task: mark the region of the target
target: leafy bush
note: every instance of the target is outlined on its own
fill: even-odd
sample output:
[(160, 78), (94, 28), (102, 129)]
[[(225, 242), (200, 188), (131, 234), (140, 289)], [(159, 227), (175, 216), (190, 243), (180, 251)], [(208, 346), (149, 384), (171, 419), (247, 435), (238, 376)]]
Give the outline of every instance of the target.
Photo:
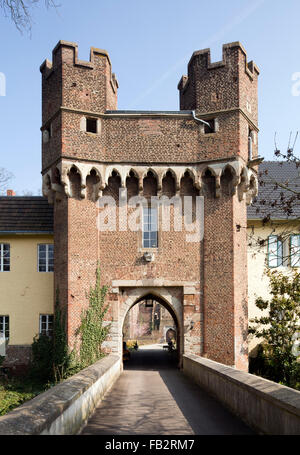
[(60, 308), (58, 294), (57, 294), (55, 308), (53, 333), (52, 337), (42, 334), (36, 336), (33, 341), (32, 348), (32, 359), (30, 371), (30, 379), (44, 383), (56, 383), (64, 379), (73, 374), (73, 366), (72, 362), (73, 358), (73, 354), (69, 352), (67, 341), (67, 337), (65, 328), (66, 324), (65, 312)]
[(267, 271), (266, 273), (270, 281), (271, 300), (265, 300), (261, 298), (256, 298), (256, 305), (261, 311), (268, 310), (268, 314), (259, 318), (257, 317), (249, 321), (255, 325), (250, 326), (249, 333), (265, 340), (259, 349), (257, 358), (251, 360), (250, 367), (252, 371), (276, 382), (292, 387), (298, 387), (300, 380), (300, 365), (297, 359), (298, 355), (295, 351), (295, 346), (299, 340), (300, 334), (300, 274), (295, 270), (291, 276), (287, 276), (277, 271)]
[(45, 335), (37, 335), (34, 339), (32, 345), (32, 360), (29, 374), (32, 379), (41, 383), (45, 383), (53, 381), (53, 340), (49, 336)]
[(23, 403), (28, 400), (32, 399), (35, 395), (31, 393), (22, 393), (10, 391), (1, 392), (0, 390), (0, 416), (2, 416), (7, 413), (9, 412), (16, 407), (20, 406)]
[(23, 403), (33, 398), (40, 393), (44, 391), (47, 387), (35, 382), (31, 382), (28, 378), (22, 378), (22, 380), (15, 378), (10, 378), (9, 380), (5, 379), (0, 382), (0, 416), (5, 414), (15, 408), (19, 406)]
[(82, 369), (94, 363), (104, 355), (101, 348), (102, 343), (106, 339), (110, 329), (110, 324), (105, 324), (104, 317), (108, 310), (108, 305), (105, 306), (105, 298), (108, 290), (107, 286), (100, 286), (100, 270), (97, 266), (96, 275), (96, 282), (95, 287), (90, 289), (88, 296), (89, 300), (89, 307), (82, 312), (81, 321), (81, 325), (75, 333), (80, 336), (80, 349), (78, 362)]
[(103, 353), (101, 349), (101, 345), (106, 338), (110, 328), (109, 324), (104, 325), (104, 317), (109, 308), (103, 304), (108, 290), (106, 286), (100, 286), (100, 270), (98, 266), (96, 273), (96, 283), (94, 288), (91, 288), (88, 295), (89, 299), (89, 307), (83, 311), (80, 325), (75, 334), (80, 336), (80, 343), (79, 356), (76, 350), (70, 351), (67, 338), (66, 329), (66, 315), (64, 310), (60, 306), (58, 292), (57, 294), (54, 318), (53, 337), (42, 335), (35, 337), (32, 346), (32, 359), (30, 375), (31, 379), (46, 383), (56, 383), (74, 374), (103, 357)]

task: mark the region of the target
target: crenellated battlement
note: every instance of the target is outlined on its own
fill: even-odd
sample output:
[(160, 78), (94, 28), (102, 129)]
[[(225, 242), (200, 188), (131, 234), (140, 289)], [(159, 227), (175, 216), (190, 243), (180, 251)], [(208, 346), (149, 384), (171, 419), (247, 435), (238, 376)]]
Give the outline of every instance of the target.
[(230, 57), (235, 56), (237, 48), (244, 57), (244, 69), (246, 74), (252, 79), (259, 74), (259, 69), (253, 61), (247, 62), (247, 53), (245, 49), (240, 42), (235, 42), (229, 43), (222, 45), (222, 60), (215, 62), (211, 62), (211, 54), (209, 48), (201, 50), (195, 51), (192, 55), (188, 64), (188, 73), (190, 73), (193, 64), (196, 59), (201, 65), (202, 69), (206, 68), (207, 70), (211, 70), (226, 67), (231, 68), (235, 65), (239, 63), (239, 61), (234, 60)]
[(114, 73), (112, 73), (111, 62), (107, 51), (99, 48), (91, 47), (89, 61), (80, 60), (78, 57), (78, 45), (75, 43), (61, 40), (54, 48), (52, 52), (52, 62), (46, 59), (39, 68), (42, 74), (43, 102), (43, 124), (47, 124), (50, 118), (54, 116), (62, 106), (69, 108), (85, 110), (92, 112), (104, 112), (108, 109), (117, 109), (117, 98), (118, 82)]
[(211, 56), (210, 49), (199, 50), (194, 52), (188, 64), (188, 75), (182, 76), (178, 85), (178, 89), (180, 93), (180, 109), (193, 109), (202, 114), (216, 112), (231, 109), (240, 109), (246, 113), (253, 124), (257, 126), (257, 82), (259, 70), (256, 64), (252, 61), (248, 62), (246, 52), (240, 41), (223, 45), (222, 56), (222, 61), (211, 62)]
[[(78, 55), (78, 47), (77, 43), (60, 40), (54, 48), (52, 52), (52, 62), (47, 59), (41, 64), (40, 69), (41, 73), (47, 78), (59, 65), (64, 64), (73, 65), (74, 67), (78, 67), (90, 69), (96, 69), (99, 65), (99, 59), (106, 58), (111, 70), (111, 63), (109, 55), (107, 51), (105, 50), (93, 47), (90, 48), (90, 57), (89, 61), (79, 60)], [(111, 80), (114, 87), (116, 90), (118, 87), (118, 83), (115, 74), (111, 72)]]

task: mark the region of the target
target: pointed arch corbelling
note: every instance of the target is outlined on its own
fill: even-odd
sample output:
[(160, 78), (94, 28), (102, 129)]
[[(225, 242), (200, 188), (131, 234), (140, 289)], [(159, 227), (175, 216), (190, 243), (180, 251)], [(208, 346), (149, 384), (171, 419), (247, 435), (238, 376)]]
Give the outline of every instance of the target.
[[(111, 176), (112, 178), (114, 171), (120, 178), (122, 184), (122, 175), (124, 172), (122, 173), (122, 167), (121, 169), (117, 166), (110, 166), (106, 168), (105, 177), (105, 185), (108, 185), (108, 181)], [(124, 178), (123, 179), (124, 181)]]
[(155, 170), (153, 167), (149, 167), (145, 169), (142, 175), (142, 179), (144, 180), (145, 178), (149, 177), (149, 174), (152, 174), (156, 180), (158, 186), (159, 188), (160, 178), (159, 171)]
[(180, 182), (188, 173), (188, 175), (192, 180), (194, 185), (197, 184), (198, 178), (196, 170), (193, 170), (195, 169), (188, 167), (186, 167), (181, 171), (180, 176)]
[[(93, 198), (95, 201), (102, 196), (102, 192), (108, 185), (109, 178), (115, 173), (120, 177), (120, 188), (126, 188), (126, 181), (130, 176), (134, 176), (138, 181), (138, 190), (141, 195), (144, 189), (144, 181), (151, 172), (156, 182), (156, 195), (161, 196), (163, 189), (163, 180), (169, 172), (175, 182), (176, 193), (179, 193), (182, 185), (182, 179), (186, 173), (191, 178), (193, 186), (199, 191), (203, 191), (203, 185), (205, 185), (205, 174), (208, 170), (214, 179), (215, 197), (221, 196), (221, 178), (228, 168), (233, 176), (233, 193), (238, 188), (239, 200), (242, 200), (244, 194), (250, 191), (250, 176), (254, 175), (254, 182), (256, 173), (239, 159), (231, 161), (214, 163), (200, 163), (196, 165), (182, 165), (178, 164), (170, 166), (135, 164), (123, 164), (85, 163), (76, 161), (64, 160), (58, 163), (56, 167), (60, 173), (60, 183), (55, 178), (51, 169), (43, 177), (43, 193), (46, 197), (49, 191), (49, 177), (51, 181), (51, 191), (58, 192), (71, 198), (71, 191), (70, 172), (73, 167), (79, 175), (81, 180), (80, 185), (80, 198), (87, 198), (86, 189), (88, 176), (90, 176), (93, 170), (99, 178)], [(253, 192), (253, 187), (256, 183), (252, 183), (251, 195)]]
[(161, 183), (160, 179), (159, 174), (156, 170), (153, 170), (153, 168), (148, 168), (144, 171), (143, 176), (143, 194), (146, 198), (147, 197), (157, 196), (161, 189)]
[(171, 197), (176, 194), (179, 193), (180, 189), (180, 181), (178, 181), (178, 178), (175, 171), (173, 169), (169, 168), (165, 170), (164, 170), (162, 174), (162, 193), (163, 195), (167, 195), (167, 194)]
[(129, 168), (127, 172), (126, 179), (125, 183), (127, 192), (127, 196), (129, 199), (133, 196), (138, 196), (138, 195), (142, 190), (142, 183), (141, 185), (142, 180), (140, 176), (136, 170), (132, 168)]
[(101, 177), (102, 177), (99, 171), (96, 167), (93, 166), (90, 170), (86, 177), (86, 197), (94, 202), (98, 200), (98, 199), (102, 194), (103, 185), (102, 182)]
[(85, 183), (83, 186), (82, 174), (81, 170), (74, 164), (70, 166), (68, 174), (67, 173), (70, 184), (69, 187), (71, 197), (79, 199), (80, 198), (84, 198), (86, 194), (82, 192), (85, 188)]

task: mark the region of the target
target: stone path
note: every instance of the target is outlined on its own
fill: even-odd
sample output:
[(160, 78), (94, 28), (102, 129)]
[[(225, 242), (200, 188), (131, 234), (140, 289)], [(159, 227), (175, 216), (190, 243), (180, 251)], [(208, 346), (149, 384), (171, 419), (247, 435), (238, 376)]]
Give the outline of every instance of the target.
[(177, 369), (171, 354), (163, 350), (161, 345), (153, 345), (139, 348), (139, 350), (133, 352), (130, 361), (124, 366), (124, 371), (111, 390), (102, 401), (81, 432), (84, 435), (132, 435), (136, 434), (151, 435), (224, 435), (253, 434), (252, 430), (245, 425)]

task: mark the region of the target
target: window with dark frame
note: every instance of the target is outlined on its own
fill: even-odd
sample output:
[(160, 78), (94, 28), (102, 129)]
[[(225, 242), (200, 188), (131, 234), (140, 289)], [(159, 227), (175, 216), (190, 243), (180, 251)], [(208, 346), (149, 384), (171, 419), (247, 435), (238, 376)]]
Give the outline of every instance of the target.
[(40, 335), (45, 335), (49, 337), (52, 337), (53, 333), (53, 315), (46, 314), (48, 315), (40, 315), (40, 319), (39, 330)]
[(267, 258), (268, 267), (272, 268), (277, 267), (283, 266), (288, 267), (300, 267), (300, 234), (291, 234), (283, 239), (276, 235), (272, 235), (268, 237), (268, 260)]
[(0, 272), (5, 272), (10, 271), (10, 244), (6, 244), (2, 243), (1, 245), (0, 243)]
[(39, 244), (38, 247), (38, 271), (41, 272), (53, 272), (54, 270), (54, 245), (52, 244)]
[(272, 268), (282, 266), (283, 264), (283, 243), (280, 238), (276, 235), (272, 235), (268, 237), (268, 267)]

